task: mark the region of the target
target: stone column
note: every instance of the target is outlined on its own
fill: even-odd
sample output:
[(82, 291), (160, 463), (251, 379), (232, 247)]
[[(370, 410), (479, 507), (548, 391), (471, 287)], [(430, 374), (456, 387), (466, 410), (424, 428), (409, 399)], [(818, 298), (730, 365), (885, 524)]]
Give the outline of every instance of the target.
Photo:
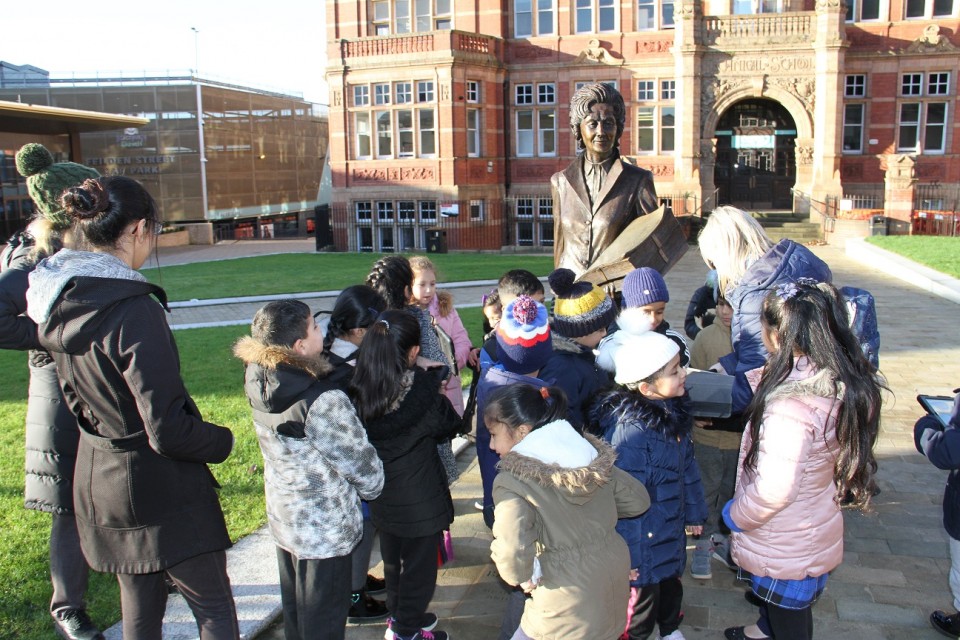
[(910, 224), (913, 212), (914, 196), (914, 188), (917, 181), (915, 175), (915, 161), (913, 157), (903, 154), (892, 154), (885, 157), (886, 170), (885, 175), (885, 193), (884, 216)]
[[(829, 196), (842, 196), (840, 172), (842, 133), (842, 72), (845, 54), (844, 34), (845, 30), (845, 7), (842, 0), (816, 0), (816, 30), (814, 46), (815, 62), (815, 85), (813, 118), (815, 129), (813, 144), (813, 176), (812, 195), (814, 200), (822, 202)], [(798, 165), (800, 158), (800, 141), (798, 140)]]
[(674, 193), (681, 194), (687, 193), (697, 197), (702, 202), (700, 166), (703, 153), (701, 140), (700, 85), (698, 74), (701, 50), (698, 41), (698, 30), (703, 19), (702, 0), (678, 0), (675, 6), (674, 54), (676, 86), (675, 112), (676, 140), (674, 159)]

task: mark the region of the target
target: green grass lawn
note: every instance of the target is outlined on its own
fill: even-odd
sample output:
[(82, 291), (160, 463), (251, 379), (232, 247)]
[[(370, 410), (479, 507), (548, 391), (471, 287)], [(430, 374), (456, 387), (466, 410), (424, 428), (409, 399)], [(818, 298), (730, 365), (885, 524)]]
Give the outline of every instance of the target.
[[(0, 565), (0, 638), (55, 638), (47, 609), (51, 594), (48, 576), (48, 544), (50, 515), (23, 509), (24, 426), (28, 378), (26, 353), (0, 350), (0, 370), (4, 371), (0, 396)], [(177, 331), (175, 336), (180, 350), (184, 379), (206, 420), (231, 428), (236, 438), (235, 448), (226, 462), (210, 466), (223, 487), (220, 494), (231, 538), (235, 540), (255, 530), (265, 522), (263, 490), (262, 459), (252, 425), (250, 410), (242, 390), (243, 372), (241, 363), (233, 357), (230, 348), (238, 337), (247, 333), (248, 327), (233, 327)], [(120, 620), (119, 592), (113, 575), (93, 574), (88, 594), (89, 609), (94, 620), (104, 628)], [(464, 310), (461, 317), (476, 345), (481, 336), (481, 310), (475, 308)], [(466, 369), (464, 383), (469, 384), (470, 372)]]
[(876, 246), (903, 256), (909, 259), (956, 278), (960, 278), (960, 237), (918, 236), (873, 236), (865, 239), (870, 243)]
[[(284, 254), (172, 266), (141, 270), (146, 277), (166, 290), (170, 300), (184, 300), (334, 290), (363, 282), (372, 265), (382, 255), (369, 253), (315, 253), (311, 254)], [(544, 277), (554, 268), (552, 256), (541, 255), (493, 254), (468, 253), (464, 254), (439, 254), (429, 256), (438, 269), (438, 282), (480, 280), (496, 280), (507, 270), (520, 267)]]

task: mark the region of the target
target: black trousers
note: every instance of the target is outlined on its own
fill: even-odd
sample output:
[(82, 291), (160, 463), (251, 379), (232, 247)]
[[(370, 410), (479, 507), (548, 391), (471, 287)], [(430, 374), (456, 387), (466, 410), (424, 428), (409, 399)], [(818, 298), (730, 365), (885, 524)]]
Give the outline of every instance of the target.
[(300, 559), (278, 546), (277, 551), (285, 640), (304, 640), (308, 638), (322, 640), (343, 640), (345, 636), (345, 627), (350, 605), (351, 570), (352, 564), (350, 555), (321, 559)]
[(123, 637), (141, 640), (162, 640), (162, 626), (168, 594), (165, 575), (174, 582), (195, 616), (201, 640), (236, 640), (240, 638), (235, 605), (226, 568), (226, 551), (218, 551), (203, 554), (183, 561), (161, 572), (145, 574), (117, 574), (121, 595), (121, 605)]
[(413, 538), (405, 538), (393, 535), (381, 530), (380, 535), (381, 553), (384, 564), (384, 576), (387, 591), (386, 604), (395, 621), (392, 628), (395, 633), (403, 636), (412, 635), (420, 631), (425, 621), (425, 614), (434, 594), (436, 585), (440, 532), (426, 536)]
[(683, 589), (680, 577), (672, 577), (655, 584), (643, 586), (639, 590), (637, 601), (633, 607), (633, 615), (627, 631), (629, 640), (645, 640), (651, 636), (654, 630), (655, 626), (659, 625), (660, 636), (666, 636), (678, 629), (681, 619)]
[(763, 633), (778, 640), (813, 640), (813, 622), (811, 605), (799, 610), (781, 608), (766, 602), (760, 609), (760, 618), (757, 624)]
[(63, 515), (53, 514), (52, 519), (49, 548), (50, 574), (53, 591), (50, 607), (51, 613), (61, 609), (86, 609), (85, 596), (88, 584), (89, 567), (81, 549), (80, 539), (74, 514)]

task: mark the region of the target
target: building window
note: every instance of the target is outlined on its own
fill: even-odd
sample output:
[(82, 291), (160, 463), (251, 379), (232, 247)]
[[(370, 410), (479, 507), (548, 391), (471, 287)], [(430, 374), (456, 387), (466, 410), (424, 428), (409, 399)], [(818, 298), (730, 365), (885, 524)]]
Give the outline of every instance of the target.
[(654, 80), (639, 80), (637, 86), (637, 101), (654, 101), (655, 99)]
[(392, 222), (394, 218), (394, 205), (392, 201), (379, 201), (376, 203), (377, 211), (377, 218), (378, 222)]
[(436, 154), (435, 118), (433, 109), (422, 109), (418, 111), (419, 123), (420, 151), (420, 156), (432, 156)]
[(538, 111), (538, 155), (543, 156), (552, 156), (556, 155), (556, 126), (555, 111), (551, 109)]
[(470, 220), (473, 221), (482, 221), (484, 216), (484, 200), (469, 200)]
[(641, 107), (638, 109), (637, 130), (637, 148), (639, 153), (654, 153), (656, 149), (655, 144), (655, 107)]
[(661, 100), (674, 100), (676, 92), (676, 80), (663, 80), (661, 83)]
[(522, 197), (515, 200), (516, 235), (516, 242), (518, 246), (530, 246), (553, 247), (553, 238), (552, 199), (547, 197)]
[(369, 96), (369, 86), (365, 85), (357, 85), (353, 87), (353, 106), (358, 107), (369, 106), (370, 97)]
[(928, 73), (927, 95), (949, 95), (949, 85), (950, 73), (946, 72)]
[[(591, 82), (585, 82), (581, 81), (575, 83), (574, 88), (574, 92), (578, 91), (585, 86), (592, 84), (597, 81)], [(599, 83), (607, 86), (611, 88), (619, 91), (616, 81), (599, 81)]]
[(391, 112), (387, 111), (375, 112), (377, 132), (377, 156), (380, 158), (388, 158), (392, 156), (392, 123)]
[(844, 93), (845, 97), (854, 98), (861, 98), (866, 97), (866, 76), (863, 74), (856, 74), (854, 75), (847, 75), (845, 78), (845, 84)]
[(900, 104), (898, 131), (898, 151), (906, 152), (939, 154), (944, 152), (945, 148), (947, 113), (947, 104), (942, 102), (919, 103), (912, 102)]
[(538, 104), (554, 104), (555, 102), (556, 88), (554, 83), (542, 83), (538, 85)]
[(437, 205), (435, 201), (419, 201), (418, 205), (421, 223), (426, 223), (431, 224), (436, 223), (437, 217)]
[(374, 84), (374, 105), (390, 105), (390, 85), (386, 83)]
[(847, 22), (871, 21), (880, 19), (881, 4), (879, 0), (846, 0), (847, 7), (846, 18)]
[(364, 201), (362, 202), (356, 202), (355, 207), (356, 219), (358, 223), (370, 223), (372, 220), (372, 204), (368, 201)]
[(396, 112), (397, 116), (397, 154), (399, 158), (413, 157), (414, 153), (413, 110), (400, 110)]
[(843, 133), (843, 152), (848, 153), (862, 153), (863, 141), (864, 114), (865, 104), (846, 104), (844, 108)]
[(395, 100), (396, 104), (407, 104), (412, 102), (412, 82), (398, 82), (395, 86)]
[(401, 224), (411, 224), (415, 222), (416, 214), (416, 203), (412, 201), (400, 201), (397, 206), (398, 220)]
[(575, 0), (575, 33), (610, 32), (616, 30), (616, 6), (614, 0)]
[(923, 73), (912, 73), (910, 74), (904, 74), (901, 79), (901, 95), (906, 96), (918, 96), (922, 94), (923, 80)]
[(533, 157), (534, 137), (533, 114), (535, 113), (531, 110), (521, 110), (516, 112), (516, 125), (517, 139), (516, 152), (518, 157)]
[(553, 20), (553, 0), (517, 0), (514, 5), (514, 38), (520, 38), (529, 37), (535, 35), (550, 35), (554, 33)]
[(637, 0), (637, 30), (644, 31), (673, 28), (675, 26), (674, 19), (674, 0)]
[(480, 99), (480, 83), (477, 81), (466, 81), (466, 101), (470, 103), (477, 103)]
[(520, 105), (524, 105), (533, 104), (533, 84), (519, 84), (515, 86), (515, 104)]
[(906, 0), (905, 7), (905, 18), (911, 18), (930, 19), (936, 17), (951, 17), (956, 15), (955, 0)]
[(661, 152), (671, 152), (675, 150), (675, 107), (661, 107), (660, 110), (661, 117), (660, 122), (661, 146)]
[(373, 0), (373, 33), (378, 36), (389, 35), (393, 33), (426, 32), (434, 30), (448, 30), (452, 28), (451, 13), (451, 0)]
[(434, 101), (434, 81), (417, 81), (417, 102), (421, 103), (432, 102)]
[(368, 158), (372, 156), (371, 147), (370, 113), (366, 112), (359, 112), (355, 114), (356, 148), (356, 158)]
[(467, 155), (470, 157), (478, 157), (480, 154), (480, 109), (467, 109)]

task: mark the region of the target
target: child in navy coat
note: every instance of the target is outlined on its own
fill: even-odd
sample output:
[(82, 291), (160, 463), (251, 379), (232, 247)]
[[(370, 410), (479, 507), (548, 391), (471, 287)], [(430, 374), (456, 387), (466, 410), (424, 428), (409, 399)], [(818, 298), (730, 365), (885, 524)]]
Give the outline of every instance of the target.
[(644, 515), (620, 520), (617, 530), (629, 545), (631, 559), (631, 595), (625, 637), (631, 640), (644, 640), (650, 637), (658, 624), (662, 640), (684, 640), (679, 629), (683, 591), (680, 579), (686, 564), (686, 526), (699, 536), (708, 515), (691, 437), (692, 422), (684, 387), (686, 372), (680, 365), (680, 350), (676, 342), (651, 329), (642, 311), (638, 308), (624, 311), (618, 320), (620, 330), (600, 346), (598, 365), (613, 372), (620, 388), (600, 398), (591, 414), (592, 426), (618, 453), (616, 466), (628, 472), (643, 483), (650, 495), (651, 507)]
[[(943, 524), (950, 538), (949, 543), (951, 566), (949, 577), (949, 583), (954, 600), (954, 608), (960, 610), (960, 389), (957, 389), (953, 410), (946, 429), (935, 416), (929, 415), (923, 417), (915, 424), (915, 442), (918, 450), (927, 457), (930, 462), (938, 468), (950, 471), (943, 498)], [(931, 624), (940, 632), (953, 637), (960, 637), (960, 613), (948, 614), (937, 609), (930, 616)]]

